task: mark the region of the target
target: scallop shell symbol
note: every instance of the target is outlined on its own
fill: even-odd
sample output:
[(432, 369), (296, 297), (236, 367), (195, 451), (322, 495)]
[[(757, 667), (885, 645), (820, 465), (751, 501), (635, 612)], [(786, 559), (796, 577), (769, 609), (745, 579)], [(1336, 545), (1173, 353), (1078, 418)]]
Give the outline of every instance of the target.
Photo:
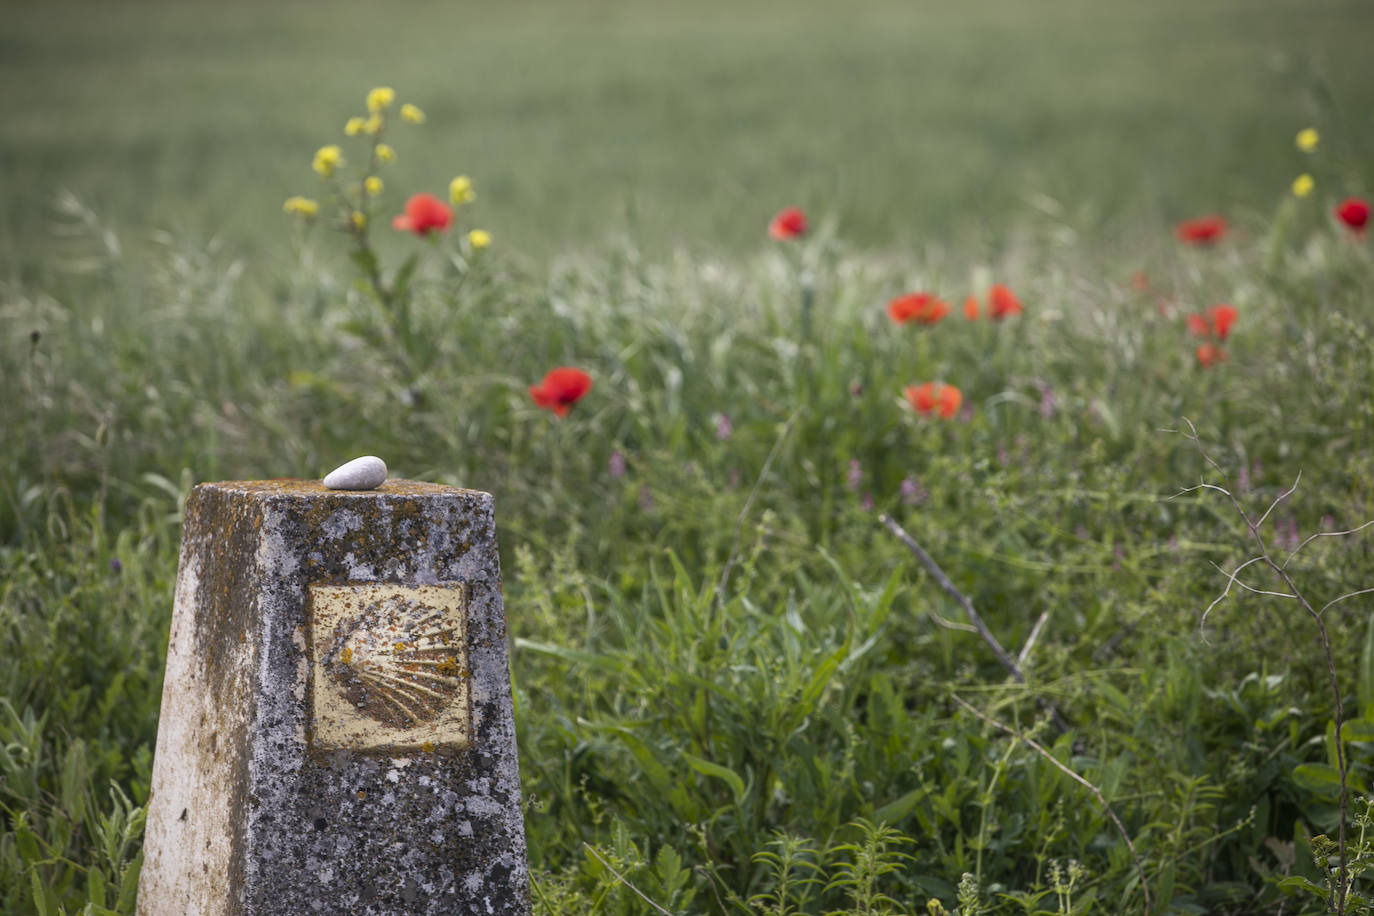
[(324, 660), (324, 667), (346, 698), (357, 710), (391, 727), (406, 729), (434, 721), (457, 695), (463, 674), (459, 664), (456, 627), (436, 610), (394, 595), (369, 604), (358, 617), (340, 623), (334, 643)]

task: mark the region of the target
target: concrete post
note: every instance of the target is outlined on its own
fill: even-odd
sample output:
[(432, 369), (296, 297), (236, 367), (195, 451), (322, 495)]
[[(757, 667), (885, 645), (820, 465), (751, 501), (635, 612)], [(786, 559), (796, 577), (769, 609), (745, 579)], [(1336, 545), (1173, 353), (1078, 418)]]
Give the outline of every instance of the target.
[(138, 912), (147, 916), (203, 914), (528, 914), (527, 868), (496, 535), (490, 494), (396, 479), (368, 492), (332, 491), (310, 480), (209, 483), (194, 489), (187, 502), (147, 826)]

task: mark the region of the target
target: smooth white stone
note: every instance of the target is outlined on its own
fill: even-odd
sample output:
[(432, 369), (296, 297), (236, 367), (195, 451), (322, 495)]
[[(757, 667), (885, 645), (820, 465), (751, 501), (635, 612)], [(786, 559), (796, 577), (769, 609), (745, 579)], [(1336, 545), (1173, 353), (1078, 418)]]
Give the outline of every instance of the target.
[(383, 460), (375, 456), (364, 456), (352, 460), (330, 472), (323, 480), (323, 485), (327, 488), (335, 490), (371, 490), (380, 486), (387, 478), (387, 467)]

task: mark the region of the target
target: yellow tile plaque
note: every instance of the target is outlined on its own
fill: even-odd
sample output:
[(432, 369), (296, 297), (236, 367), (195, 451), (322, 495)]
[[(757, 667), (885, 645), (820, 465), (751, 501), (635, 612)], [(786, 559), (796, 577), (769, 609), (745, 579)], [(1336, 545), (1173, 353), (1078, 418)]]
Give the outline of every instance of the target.
[(462, 747), (470, 741), (469, 679), (464, 630), (468, 593), (462, 582), (412, 587), (374, 583), (343, 586), (310, 585), (308, 603), (311, 636), (313, 713), (312, 744), (318, 750)]

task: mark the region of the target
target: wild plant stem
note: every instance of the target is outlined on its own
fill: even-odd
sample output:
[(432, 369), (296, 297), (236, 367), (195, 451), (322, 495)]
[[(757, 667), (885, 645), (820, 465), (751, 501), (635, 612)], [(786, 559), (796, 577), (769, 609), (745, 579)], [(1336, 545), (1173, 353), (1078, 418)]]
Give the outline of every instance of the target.
[(582, 846), (621, 883), (627, 887), (643, 900), (646, 904), (659, 913), (665, 916), (674, 916), (674, 914), (651, 899), (636, 887), (622, 874), (618, 871), (591, 845), (583, 841)]
[[(1259, 518), (1252, 520), (1229, 488), (1203, 483), (1200, 488), (1218, 490), (1226, 496), (1246, 526), (1257, 546), (1260, 554), (1229, 574), (1231, 582), (1237, 582), (1236, 576), (1243, 568), (1257, 561), (1271, 568), (1289, 589), (1289, 594), (1268, 593), (1280, 597), (1295, 599), (1312, 618), (1317, 627), (1326, 662), (1334, 709), (1335, 745), (1339, 785), (1338, 805), (1339, 809), (1338, 838), (1338, 879), (1331, 892), (1329, 903), (1338, 916), (1344, 916), (1346, 899), (1348, 862), (1346, 844), (1348, 812), (1347, 766), (1343, 746), (1343, 705), (1329, 636), (1322, 617), (1301, 592), (1286, 570), (1287, 562), (1280, 564), (1274, 560), (1259, 529), (1279, 503), (1296, 491), (1301, 478), (1300, 472), (1292, 487), (1277, 496)], [(1205, 461), (1224, 476), (1220, 466), (1208, 455), (1192, 422), (1183, 418), (1189, 429), (1188, 437)], [(1307, 544), (1305, 540), (1294, 552)], [(1338, 601), (1350, 596), (1341, 596)]]
[(1342, 701), (1333, 654), (1328, 633), (1321, 616), (1300, 592), (1287, 572), (1270, 558), (1257, 531), (1252, 528), (1252, 532), (1264, 553), (1265, 562), (1279, 575), (1314, 621), (1317, 626), (1326, 661), (1329, 681), (1334, 701), (1335, 746), (1339, 781), (1339, 819), (1338, 830), (1339, 866), (1337, 887), (1333, 888), (1334, 906), (1338, 916), (1344, 916), (1348, 865), (1346, 848), (1348, 792), (1347, 785), (1347, 766), (1343, 745), (1343, 716)]
[(1117, 829), (1131, 854), (1139, 876), (1146, 916), (1150, 913), (1152, 905), (1145, 870), (1132, 841), (1122, 822), (1100, 791), (1083, 777), (1061, 762), (1040, 744), (1009, 726), (987, 715), (952, 692), (950, 697), (959, 705), (980, 719), (1026, 744), (1073, 780), (1086, 788), (1093, 794)]

